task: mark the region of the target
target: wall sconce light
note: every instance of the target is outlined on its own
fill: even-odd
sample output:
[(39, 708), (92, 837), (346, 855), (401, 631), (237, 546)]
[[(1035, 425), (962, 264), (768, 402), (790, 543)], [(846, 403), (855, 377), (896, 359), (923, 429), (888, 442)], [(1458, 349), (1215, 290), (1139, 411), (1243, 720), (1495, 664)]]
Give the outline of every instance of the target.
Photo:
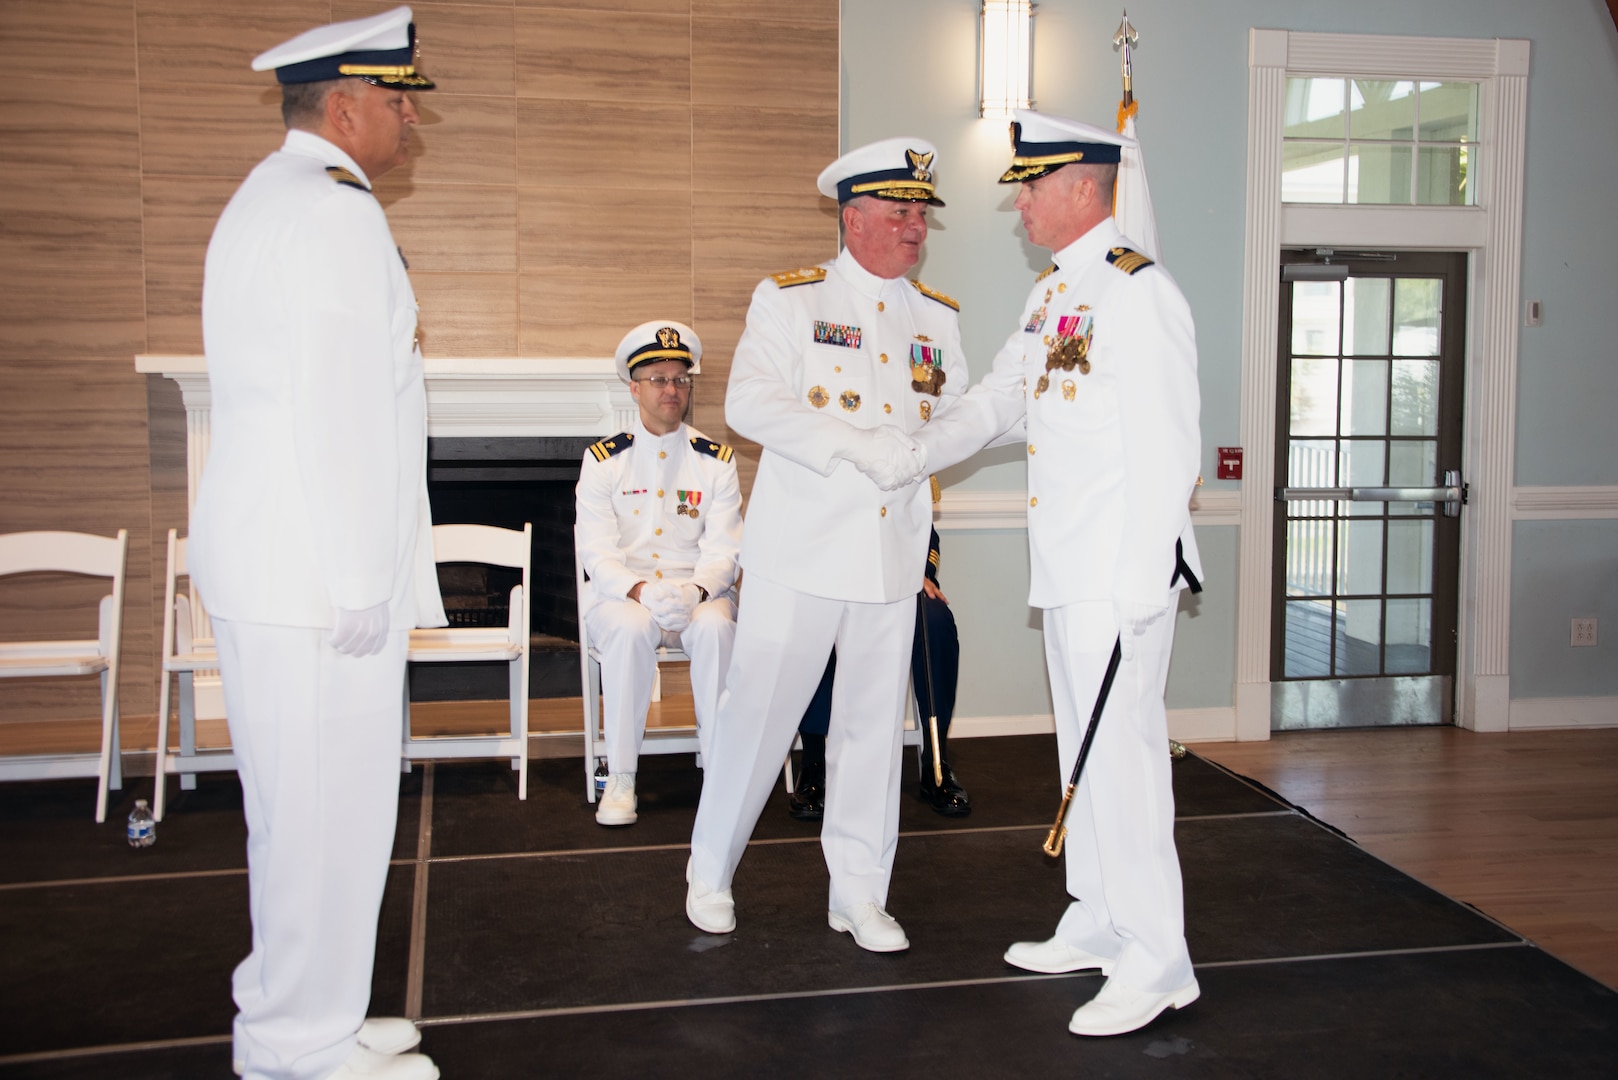
[(983, 0), (981, 17), (980, 92), (980, 117), (1010, 119), (1015, 108), (1031, 108), (1031, 58), (1033, 3), (1029, 0)]

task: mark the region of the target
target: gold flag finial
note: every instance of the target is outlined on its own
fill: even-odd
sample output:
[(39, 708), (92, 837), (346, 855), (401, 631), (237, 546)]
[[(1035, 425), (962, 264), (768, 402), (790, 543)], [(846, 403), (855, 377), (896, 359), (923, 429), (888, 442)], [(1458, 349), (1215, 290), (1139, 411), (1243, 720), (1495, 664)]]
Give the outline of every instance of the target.
[(1126, 9), (1113, 39), (1114, 49), (1121, 51), (1121, 69), (1123, 88), (1123, 100), (1126, 107), (1133, 99), (1132, 90), (1132, 52), (1138, 41), (1138, 33), (1129, 19)]

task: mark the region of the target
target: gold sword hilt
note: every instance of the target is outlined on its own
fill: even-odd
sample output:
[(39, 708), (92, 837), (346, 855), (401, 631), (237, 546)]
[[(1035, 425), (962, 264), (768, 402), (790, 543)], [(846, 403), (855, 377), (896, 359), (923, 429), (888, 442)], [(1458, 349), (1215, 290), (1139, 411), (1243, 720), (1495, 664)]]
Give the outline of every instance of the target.
[(1076, 790), (1076, 785), (1070, 783), (1066, 788), (1059, 807), (1055, 822), (1042, 846), (1046, 855), (1054, 858), (1060, 856), (1067, 831), (1065, 824), (1065, 819)]

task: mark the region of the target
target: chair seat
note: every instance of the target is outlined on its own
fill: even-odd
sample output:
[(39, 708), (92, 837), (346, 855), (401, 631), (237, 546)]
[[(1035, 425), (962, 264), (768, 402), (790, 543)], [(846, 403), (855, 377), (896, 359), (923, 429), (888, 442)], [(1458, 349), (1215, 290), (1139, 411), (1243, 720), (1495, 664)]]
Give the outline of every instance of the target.
[(521, 656), (521, 649), (512, 643), (507, 628), (420, 629), (411, 631), (407, 656), (411, 662), (442, 662), (513, 661)]
[(179, 673), (218, 669), (220, 665), (217, 652), (195, 652), (171, 656), (163, 661), (163, 670), (168, 673)]
[(99, 642), (91, 640), (43, 641), (16, 643), (0, 643), (0, 677), (18, 677), (92, 674), (107, 670), (110, 665), (109, 658), (101, 654)]

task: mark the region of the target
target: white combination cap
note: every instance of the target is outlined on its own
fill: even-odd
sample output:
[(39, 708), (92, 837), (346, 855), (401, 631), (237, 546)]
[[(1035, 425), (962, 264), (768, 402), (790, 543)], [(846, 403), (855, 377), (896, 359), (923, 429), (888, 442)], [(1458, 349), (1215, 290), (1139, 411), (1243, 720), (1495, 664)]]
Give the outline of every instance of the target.
[(402, 6), (377, 15), (316, 27), (257, 56), (252, 63), (253, 71), (275, 70), (281, 84), (307, 83), (354, 76), (391, 89), (432, 90), (435, 84), (415, 70), (416, 39), (411, 7)]
[(683, 323), (667, 320), (655, 320), (638, 325), (621, 340), (616, 352), (618, 373), (625, 382), (631, 381), (633, 371), (644, 364), (669, 360), (684, 361), (692, 375), (700, 373), (701, 342), (695, 332)]
[(1136, 146), (1135, 140), (1111, 130), (1082, 122), (1018, 108), (1010, 128), (1013, 156), (1011, 166), (1000, 178), (1001, 183), (1020, 182), (1038, 178), (1071, 163), (1101, 164), (1119, 163), (1123, 148)]
[(940, 207), (946, 205), (934, 194), (933, 169), (937, 153), (933, 144), (925, 140), (909, 137), (896, 137), (869, 144), (846, 153), (824, 169), (817, 179), (817, 189), (824, 195), (842, 204), (855, 197), (868, 196), (896, 201), (921, 202)]

